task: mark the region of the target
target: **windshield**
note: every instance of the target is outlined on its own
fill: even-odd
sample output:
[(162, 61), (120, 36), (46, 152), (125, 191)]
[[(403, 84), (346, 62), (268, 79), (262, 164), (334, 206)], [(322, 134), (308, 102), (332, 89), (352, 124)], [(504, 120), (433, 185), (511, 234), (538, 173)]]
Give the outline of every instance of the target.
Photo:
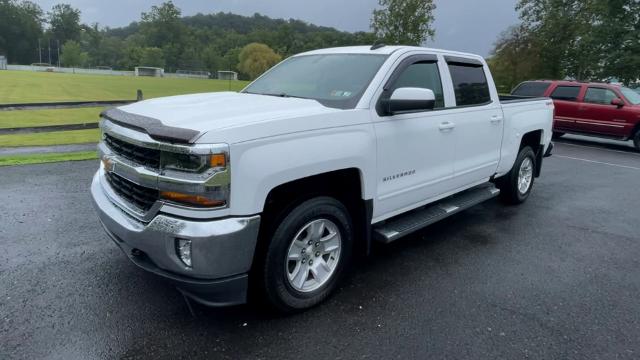
[(354, 108), (376, 73), (387, 58), (387, 55), (369, 54), (326, 54), (322, 55), (307, 55), (292, 57), (284, 61), (266, 73), (242, 91), (246, 93), (288, 97), (297, 97), (317, 100), (325, 106), (344, 109)]
[(620, 90), (627, 100), (634, 105), (639, 105), (640, 103), (640, 94), (629, 88), (623, 87), (621, 87)]

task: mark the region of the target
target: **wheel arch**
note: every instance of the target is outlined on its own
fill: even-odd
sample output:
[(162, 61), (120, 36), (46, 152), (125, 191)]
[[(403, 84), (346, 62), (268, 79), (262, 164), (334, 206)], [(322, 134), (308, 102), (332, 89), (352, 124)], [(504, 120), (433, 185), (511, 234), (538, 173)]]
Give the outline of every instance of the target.
[(361, 255), (369, 253), (371, 244), (371, 222), (373, 210), (373, 199), (365, 199), (364, 184), (364, 174), (359, 168), (347, 168), (338, 170), (326, 172), (286, 182), (275, 187), (270, 190), (264, 202), (258, 247), (254, 256), (260, 256), (269, 244), (271, 236), (283, 217), (299, 204), (311, 198), (319, 196), (328, 196), (336, 198), (346, 207), (351, 217), (354, 227), (354, 253)]

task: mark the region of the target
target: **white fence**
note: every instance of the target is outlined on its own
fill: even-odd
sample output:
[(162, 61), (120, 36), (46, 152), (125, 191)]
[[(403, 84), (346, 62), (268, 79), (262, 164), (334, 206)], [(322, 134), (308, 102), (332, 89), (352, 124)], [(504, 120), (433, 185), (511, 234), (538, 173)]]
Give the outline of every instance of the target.
[[(119, 70), (97, 69), (73, 68), (57, 67), (53, 66), (49, 67), (44, 66), (22, 65), (7, 65), (7, 70), (24, 71), (49, 72), (60, 73), (90, 74), (95, 75), (105, 75), (128, 76), (135, 76), (135, 71), (123, 71)], [(209, 79), (208, 75), (188, 73), (163, 73), (162, 77), (179, 78), (190, 78)], [(237, 80), (237, 74), (235, 72), (235, 76), (231, 79)], [(1, 64), (0, 65), (0, 69), (2, 69)], [(229, 79), (225, 78), (223, 79), (227, 80)]]
[(6, 70), (29, 71), (51, 72), (62, 73), (89, 74), (100, 75), (109, 75), (130, 76), (134, 76), (134, 72), (132, 71), (106, 70), (107, 69), (90, 69), (76, 68), (54, 67), (55, 66), (47, 67), (40, 66), (22, 65), (8, 65)]

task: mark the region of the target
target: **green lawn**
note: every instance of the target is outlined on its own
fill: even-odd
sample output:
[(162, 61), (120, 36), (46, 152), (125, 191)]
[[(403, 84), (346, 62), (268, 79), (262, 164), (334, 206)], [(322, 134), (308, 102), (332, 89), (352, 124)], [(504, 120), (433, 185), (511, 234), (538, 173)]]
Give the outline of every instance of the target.
[(76, 144), (89, 143), (98, 143), (100, 136), (100, 129), (88, 129), (84, 130), (63, 131), (40, 133), (8, 135), (0, 135), (0, 147), (40, 146)]
[(76, 109), (37, 110), (21, 111), (0, 111), (0, 129), (5, 128), (34, 127), (53, 125), (75, 124), (97, 122), (99, 114), (104, 108), (80, 108)]
[[(129, 76), (90, 75), (19, 71), (0, 71), (0, 104), (15, 103), (104, 100), (123, 100), (135, 98), (137, 89), (143, 90), (144, 99), (165, 96), (195, 93), (225, 91), (237, 91), (245, 87), (248, 82), (196, 79), (135, 77)], [(102, 108), (82, 108), (78, 109), (0, 111), (0, 128), (34, 127), (41, 126), (88, 123), (97, 122)], [(99, 129), (64, 131), (44, 133), (6, 135), (0, 135), (0, 147), (39, 146), (75, 144), (97, 142), (99, 138)], [(95, 152), (84, 153), (21, 155), (0, 158), (0, 165), (12, 165), (43, 162), (74, 160), (95, 157)]]
[(35, 154), (23, 155), (0, 156), (0, 166), (6, 166), (19, 165), (43, 163), (67, 161), (72, 161), (96, 159), (98, 154), (94, 151), (90, 151), (88, 152), (56, 153)]
[(164, 96), (193, 93), (224, 91), (238, 91), (248, 83), (243, 81), (208, 80), (202, 79), (162, 78), (123, 76), (70, 74), (21, 71), (0, 71), (0, 103), (20, 103), (56, 101), (110, 100), (135, 99), (137, 89), (141, 89), (145, 99)]

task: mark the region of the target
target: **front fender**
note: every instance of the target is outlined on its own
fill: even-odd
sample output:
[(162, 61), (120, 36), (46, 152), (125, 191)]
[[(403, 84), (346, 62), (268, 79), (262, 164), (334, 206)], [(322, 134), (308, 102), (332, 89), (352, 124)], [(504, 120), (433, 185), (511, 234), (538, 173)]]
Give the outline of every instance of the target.
[(233, 145), (231, 151), (231, 212), (236, 215), (261, 213), (266, 199), (270, 191), (279, 185), (310, 176), (348, 168), (357, 168), (361, 174), (362, 199), (373, 199), (375, 184), (370, 179), (375, 179), (375, 138), (371, 124), (362, 124), (290, 134), (251, 141)]

